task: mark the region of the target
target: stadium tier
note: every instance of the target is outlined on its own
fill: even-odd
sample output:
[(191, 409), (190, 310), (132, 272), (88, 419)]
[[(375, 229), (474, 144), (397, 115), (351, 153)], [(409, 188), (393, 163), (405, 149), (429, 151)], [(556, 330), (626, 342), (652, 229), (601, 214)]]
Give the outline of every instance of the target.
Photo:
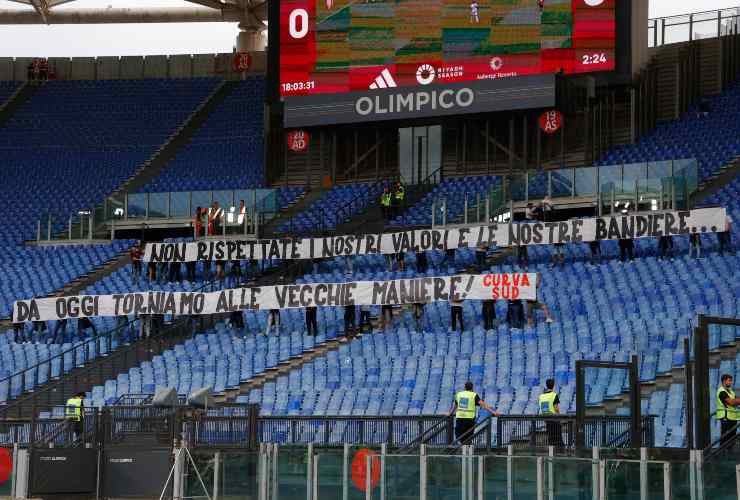
[(447, 199), (447, 216), (452, 220), (464, 213), (464, 197), (466, 193), (474, 198), (478, 194), (483, 197), (489, 194), (496, 187), (501, 185), (502, 179), (497, 176), (471, 176), (446, 179), (438, 184), (417, 203), (398, 216), (391, 219), (391, 226), (432, 225), (432, 206), (441, 199)]
[(740, 126), (735, 119), (740, 111), (740, 84), (736, 84), (720, 95), (707, 99), (704, 103), (692, 106), (677, 120), (660, 124), (633, 145), (617, 146), (607, 153), (597, 164), (604, 165), (666, 160), (681, 158), (696, 158), (699, 163), (699, 178), (703, 180), (715, 173), (721, 167), (740, 154)]
[(3, 278), (0, 282), (0, 318), (9, 317), (13, 302), (20, 297), (42, 297), (61, 288), (78, 277), (89, 273), (96, 267), (115, 257), (131, 245), (132, 241), (120, 240), (110, 244), (87, 246), (42, 247), (27, 247), (11, 245), (0, 246), (0, 265), (3, 271)]
[(4, 181), (0, 189), (0, 209), (5, 213), (23, 213), (22, 217), (7, 220), (0, 241), (8, 244), (35, 237), (36, 221), (50, 214), (54, 218), (56, 230), (63, 228), (70, 216), (79, 210), (93, 207), (122, 184), (172, 136), (194, 110), (217, 86), (219, 79), (175, 80), (52, 81), (40, 86), (31, 99), (22, 104), (0, 130), (0, 154), (3, 158)]
[(361, 183), (335, 186), (325, 192), (305, 210), (301, 212), (279, 227), (279, 231), (294, 234), (300, 234), (324, 230), (332, 230), (349, 218), (362, 210), (379, 197), (383, 186), (379, 183)]
[(263, 140), (264, 78), (254, 77), (237, 83), (223, 101), (209, 116), (190, 140), (165, 167), (158, 177), (140, 190), (147, 192), (159, 192), (248, 189), (264, 187)]

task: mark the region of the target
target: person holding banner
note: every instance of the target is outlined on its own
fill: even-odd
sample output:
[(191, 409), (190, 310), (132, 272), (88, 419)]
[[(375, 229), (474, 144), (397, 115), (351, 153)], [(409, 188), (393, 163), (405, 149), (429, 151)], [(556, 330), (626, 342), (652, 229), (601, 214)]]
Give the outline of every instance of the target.
[(360, 332), (364, 331), (363, 329), (365, 324), (367, 324), (371, 334), (373, 329), (372, 326), (370, 316), (372, 306), (366, 304), (360, 305), (360, 317), (359, 328)]
[(274, 325), (277, 335), (281, 334), (280, 333), (280, 328), (281, 320), (280, 309), (270, 309), (268, 314), (267, 323), (266, 329), (263, 336), (268, 336)]
[(355, 328), (356, 308), (354, 305), (349, 305), (344, 307), (344, 326), (345, 336), (352, 336)]
[(689, 257), (690, 259), (695, 252), (697, 259), (701, 258), (701, 238), (700, 233), (691, 233), (689, 237)]
[(129, 256), (132, 268), (132, 279), (134, 284), (138, 284), (141, 276), (142, 266), (141, 262), (142, 256), (142, 251), (138, 242), (132, 246), (132, 247), (129, 251)]
[(25, 322), (15, 322), (12, 324), (13, 328), (14, 338), (13, 343), (23, 343), (26, 341), (25, 332)]
[(392, 305), (385, 304), (381, 306), (381, 329), (386, 329), (391, 326), (393, 317)]
[(457, 321), (459, 321), (460, 329), (461, 334), (464, 330), (463, 317), (463, 301), (459, 300), (451, 299), (450, 302), (450, 306), (451, 322), (452, 330), (456, 331)]
[(194, 236), (196, 239), (203, 236), (203, 212), (204, 212), (202, 207), (198, 206), (195, 211), (194, 217), (193, 218)]
[(673, 261), (673, 248), (674, 248), (672, 236), (664, 236), (659, 237), (658, 245), (659, 253), (659, 259), (663, 261), (666, 257)]
[(492, 299), (488, 299), (482, 301), (482, 313), (484, 321), (484, 330), (488, 331), (494, 329), (496, 325), (496, 320), (495, 301)]
[(601, 246), (600, 241), (597, 240), (589, 242), (590, 255), (590, 265), (595, 265), (595, 263), (601, 264), (602, 255), (601, 252)]
[(317, 306), (305, 307), (305, 320), (307, 332), (307, 335), (312, 336), (316, 336), (318, 332), (317, 319)]

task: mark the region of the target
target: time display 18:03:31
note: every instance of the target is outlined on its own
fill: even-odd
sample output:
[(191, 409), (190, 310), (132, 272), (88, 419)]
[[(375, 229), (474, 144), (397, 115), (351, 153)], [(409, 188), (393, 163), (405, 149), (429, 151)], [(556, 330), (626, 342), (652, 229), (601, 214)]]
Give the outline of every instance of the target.
[(304, 81), (306, 82), (284, 83), (282, 85), (282, 91), (287, 92), (305, 90), (311, 90), (315, 88), (315, 81)]

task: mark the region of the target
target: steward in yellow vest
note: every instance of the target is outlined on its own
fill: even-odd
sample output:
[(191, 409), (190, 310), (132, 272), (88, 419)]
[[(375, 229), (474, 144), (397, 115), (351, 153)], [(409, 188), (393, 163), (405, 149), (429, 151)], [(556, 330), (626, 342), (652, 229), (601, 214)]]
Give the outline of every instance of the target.
[[(560, 402), (559, 395), (554, 390), (555, 383), (554, 379), (546, 379), (546, 389), (539, 397), (538, 405), (540, 414), (546, 416), (556, 416), (560, 414)], [(546, 421), (547, 439), (548, 446), (564, 447), (562, 436), (562, 428), (560, 422), (553, 420)]]
[(740, 418), (740, 413), (737, 408), (740, 404), (740, 400), (736, 398), (735, 392), (732, 386), (733, 382), (733, 376), (724, 373), (721, 377), (721, 383), (716, 393), (716, 408), (715, 417), (720, 420), (721, 428), (721, 445), (728, 443), (734, 438), (737, 431), (738, 421)]
[(473, 391), (473, 384), (469, 381), (465, 383), (465, 390), (456, 393), (452, 408), (449, 413), (449, 416), (455, 415), (456, 419), (455, 430), (455, 439), (463, 444), (470, 444), (474, 431), (477, 412), (477, 407), (480, 406), (495, 416), (501, 415), (480, 398), (478, 394)]
[(65, 407), (65, 419), (71, 423), (75, 440), (83, 436), (84, 432), (84, 400), (86, 396), (85, 392), (80, 392), (67, 400)]

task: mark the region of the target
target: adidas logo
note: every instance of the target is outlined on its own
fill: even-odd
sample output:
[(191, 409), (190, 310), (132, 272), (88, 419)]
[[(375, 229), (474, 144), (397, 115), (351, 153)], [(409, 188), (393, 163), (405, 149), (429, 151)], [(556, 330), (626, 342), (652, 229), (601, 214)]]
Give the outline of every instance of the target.
[(398, 87), (395, 81), (387, 68), (385, 68), (377, 78), (370, 84), (369, 89), (390, 88)]

